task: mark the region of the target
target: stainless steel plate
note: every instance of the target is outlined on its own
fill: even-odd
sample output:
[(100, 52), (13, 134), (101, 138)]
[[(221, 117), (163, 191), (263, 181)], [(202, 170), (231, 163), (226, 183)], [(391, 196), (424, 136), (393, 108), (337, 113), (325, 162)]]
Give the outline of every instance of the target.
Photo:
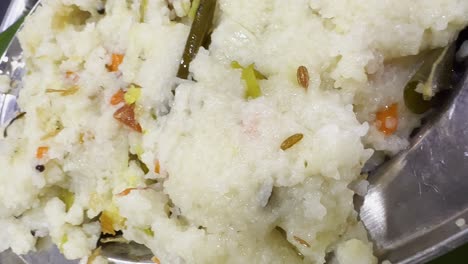
[[(413, 139), (411, 147), (388, 162), (370, 176), (371, 187), (360, 208), (360, 215), (376, 246), (376, 253), (382, 260), (387, 259), (394, 263), (420, 263), (442, 254), (468, 241), (468, 228), (460, 227), (454, 223), (460, 218), (468, 219), (468, 79), (466, 75), (448, 99), (446, 105), (439, 110)], [(18, 256), (8, 251), (0, 254), (0, 264), (41, 263), (61, 264), (78, 262), (65, 260), (55, 247), (47, 251)], [(9, 74), (17, 91), (21, 86), (21, 79), (24, 73), (20, 46), (15, 38), (0, 64), (0, 73)], [(0, 30), (4, 29), (15, 20), (34, 6), (37, 0), (14, 0), (1, 25)], [(1, 96), (0, 101), (4, 109), (2, 118), (6, 120), (11, 113), (17, 111), (17, 107), (8, 96)], [(118, 263), (127, 263), (121, 260), (123, 255), (110, 256), (111, 261)]]

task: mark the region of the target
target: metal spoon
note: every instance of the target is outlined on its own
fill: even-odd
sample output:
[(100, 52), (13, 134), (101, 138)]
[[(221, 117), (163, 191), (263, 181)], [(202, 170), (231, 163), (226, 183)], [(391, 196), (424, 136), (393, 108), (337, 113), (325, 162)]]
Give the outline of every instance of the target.
[[(465, 69), (463, 79), (454, 89), (451, 94), (437, 112), (432, 113), (429, 120), (415, 136), (411, 145), (407, 150), (403, 151), (375, 171), (369, 176), (370, 188), (362, 203), (360, 210), (360, 216), (375, 245), (375, 252), (381, 260), (387, 259), (394, 263), (422, 263), (447, 252), (463, 244), (468, 242), (468, 230), (463, 223), (468, 217), (468, 120), (465, 115), (468, 111), (468, 75)], [(435, 76), (442, 76), (441, 72), (437, 72)], [(439, 68), (443, 71), (448, 69)]]

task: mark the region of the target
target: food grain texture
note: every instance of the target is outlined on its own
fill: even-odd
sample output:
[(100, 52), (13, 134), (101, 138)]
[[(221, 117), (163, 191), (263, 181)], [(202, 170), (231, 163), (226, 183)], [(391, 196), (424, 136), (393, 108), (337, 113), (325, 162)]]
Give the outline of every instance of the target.
[[(95, 248), (100, 234), (122, 232), (124, 238), (148, 246), (158, 263), (321, 263), (331, 255), (335, 263), (376, 264), (371, 245), (353, 207), (353, 191), (347, 186), (357, 180), (366, 161), (395, 153), (406, 147), (411, 130), (419, 125), (420, 116), (404, 107), (404, 88), (415, 70), (409, 60), (424, 51), (448, 45), (468, 22), (468, 2), (452, 0), (379, 1), (317, 0), (217, 0), (209, 45), (202, 46), (191, 62), (187, 81), (176, 77), (191, 25), (191, 0), (44, 0), (35, 13), (27, 19), (19, 36), (28, 68), (19, 99), (20, 109), (27, 113), (8, 127), (8, 135), (0, 141), (0, 251), (10, 248), (19, 255), (34, 250), (38, 241), (48, 237), (67, 258), (106, 262)], [(280, 147), (287, 138), (298, 133), (302, 136), (284, 150)], [(302, 71), (298, 85), (297, 69), (301, 64), (307, 69), (307, 84)], [(381, 112), (391, 106), (393, 111)]]

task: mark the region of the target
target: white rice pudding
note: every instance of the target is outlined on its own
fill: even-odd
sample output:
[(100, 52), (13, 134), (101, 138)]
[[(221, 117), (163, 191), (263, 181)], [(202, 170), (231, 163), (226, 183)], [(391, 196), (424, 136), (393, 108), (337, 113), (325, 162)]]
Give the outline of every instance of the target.
[[(375, 151), (393, 154), (406, 147), (409, 133), (418, 124), (420, 116), (411, 113), (403, 103), (403, 89), (413, 69), (398, 62), (398, 58), (419, 53), (424, 50), (447, 45), (468, 22), (468, 2), (452, 0), (411, 1), (283, 0), (219, 0), (209, 50), (202, 48), (190, 66), (191, 80), (179, 80), (176, 74), (190, 28), (190, 0), (132, 0), (45, 0), (40, 8), (29, 18), (20, 34), (28, 69), (18, 103), (26, 115), (8, 128), (8, 137), (0, 140), (0, 224), (5, 231), (0, 234), (0, 250), (11, 248), (20, 255), (34, 249), (39, 238), (49, 236), (67, 258), (88, 260), (101, 232), (121, 230), (124, 238), (149, 246), (159, 263), (323, 263), (330, 252), (336, 263), (377, 263), (370, 243), (353, 207), (353, 192), (347, 186), (361, 178), (361, 168)], [(257, 98), (245, 98), (246, 84), (239, 69), (231, 67), (233, 60), (245, 67), (251, 64), (267, 79), (258, 80), (262, 95)], [(398, 106), (398, 129), (389, 136), (375, 126), (376, 112), (392, 103)], [(112, 116), (130, 100), (142, 132), (123, 125)], [(297, 83), (296, 71), (301, 64), (309, 70), (309, 85), (306, 90)], [(282, 142), (296, 133), (303, 137), (288, 148), (281, 148)], [(122, 54), (123, 62), (112, 70), (116, 54)], [(127, 92), (125, 100), (115, 101), (120, 89)], [(36, 165), (44, 165), (44, 171), (38, 170)]]

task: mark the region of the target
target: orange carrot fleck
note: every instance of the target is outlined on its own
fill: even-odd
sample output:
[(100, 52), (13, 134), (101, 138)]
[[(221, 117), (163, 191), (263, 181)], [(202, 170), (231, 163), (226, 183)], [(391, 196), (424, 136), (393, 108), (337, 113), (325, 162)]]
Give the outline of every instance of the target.
[(131, 128), (137, 132), (142, 133), (142, 129), (135, 117), (134, 106), (135, 105), (125, 105), (119, 109), (114, 113), (113, 117), (120, 122), (125, 125)]
[(380, 131), (386, 135), (391, 135), (397, 130), (398, 126), (398, 105), (399, 104), (395, 103), (393, 105), (387, 106), (380, 110), (376, 113), (376, 119), (375, 124), (376, 126), (379, 130)]
[(112, 57), (111, 64), (107, 65), (107, 67), (110, 72), (114, 72), (118, 71), (120, 64), (123, 62), (124, 56), (123, 54), (112, 54)]
[(158, 160), (156, 160), (155, 165), (154, 172), (158, 174), (160, 173), (160, 161)]
[(44, 146), (40, 146), (42, 147), (38, 147), (36, 153), (36, 157), (37, 159), (41, 159), (45, 156), (47, 155), (49, 148), (50, 147)]
[(112, 105), (116, 105), (122, 102), (124, 102), (124, 98), (125, 92), (121, 89), (120, 89), (111, 97), (110, 104)]

